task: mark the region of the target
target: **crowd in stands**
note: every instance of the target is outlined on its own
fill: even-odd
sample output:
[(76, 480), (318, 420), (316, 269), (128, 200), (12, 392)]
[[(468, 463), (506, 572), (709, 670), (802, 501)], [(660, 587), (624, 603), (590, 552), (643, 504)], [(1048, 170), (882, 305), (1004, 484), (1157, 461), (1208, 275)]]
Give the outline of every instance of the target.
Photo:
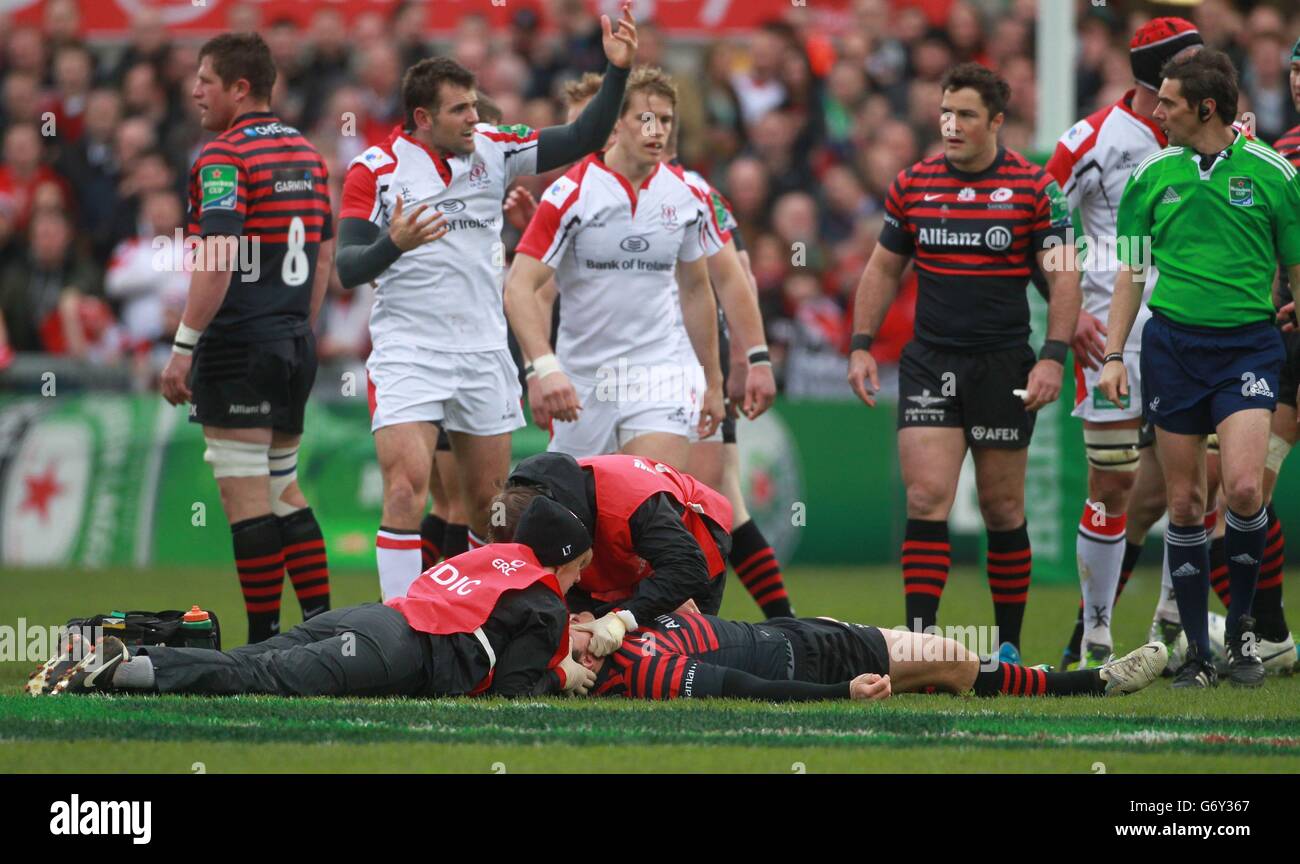
[[(938, 149), (940, 78), (953, 63), (974, 59), (999, 71), (1014, 89), (1002, 136), (1005, 146), (1032, 153), (1036, 106), (1034, 0), (855, 0), (851, 27), (819, 33), (803, 6), (745, 35), (705, 42), (670, 40), (650, 21), (641, 21), (639, 62), (663, 66), (675, 75), (680, 92), (681, 160), (717, 185), (733, 205), (755, 272), (773, 354), (787, 395), (847, 397), (844, 371), (854, 290), (881, 227), (882, 198), (898, 171)], [(189, 284), (184, 268), (168, 268), (184, 219), (188, 169), (204, 141), (190, 96), (199, 41), (170, 34), (158, 10), (142, 4), (125, 44), (85, 40), (77, 0), (46, 0), (42, 27), (0, 25), (0, 368), (18, 352), (45, 352), (156, 369), (166, 354)], [(348, 23), (334, 4), (319, 4), (304, 27), (290, 20), (262, 20), (255, 4), (231, 6), (228, 24), (234, 30), (256, 29), (268, 40), (279, 70), (272, 107), (285, 121), (303, 130), (329, 161), (335, 203), (348, 162), (401, 121), (400, 82), (404, 69), (420, 58), (444, 52), (471, 70), (509, 122), (538, 127), (563, 122), (562, 83), (603, 66), (599, 23), (584, 0), (546, 0), (540, 11), (516, 11), (508, 28), (493, 29), (480, 17), (463, 17), (450, 41), (426, 36), (430, 7), (426, 2), (398, 2), (389, 15), (367, 14)], [(1258, 136), (1267, 142), (1298, 121), (1288, 92), (1286, 53), (1300, 29), (1300, 13), (1261, 3), (1247, 14), (1227, 0), (1208, 0), (1189, 10), (1210, 45), (1229, 51), (1242, 71), (1242, 110), (1256, 112)], [(1127, 38), (1149, 14), (1080, 0), (1076, 117), (1114, 100), (1131, 86)], [(336, 284), (318, 325), (321, 357), (356, 360), (366, 355), (367, 291), (347, 292)], [(910, 337), (915, 280), (909, 277), (876, 343), (887, 362)], [(539, 195), (553, 175), (526, 183)]]

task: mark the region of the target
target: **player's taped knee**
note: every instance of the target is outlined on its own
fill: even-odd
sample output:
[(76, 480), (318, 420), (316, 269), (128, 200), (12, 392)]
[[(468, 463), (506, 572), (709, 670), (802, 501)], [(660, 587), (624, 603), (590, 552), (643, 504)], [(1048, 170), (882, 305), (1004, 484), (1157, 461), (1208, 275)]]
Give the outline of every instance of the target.
[(304, 508), (281, 501), (281, 496), (297, 479), (297, 447), (291, 448), (273, 448), (269, 450), (268, 458), (270, 478), (269, 485), (272, 513), (278, 517), (285, 517)]
[(1275, 433), (1271, 433), (1266, 460), (1266, 468), (1275, 474), (1279, 474), (1282, 465), (1289, 453), (1293, 445), (1285, 439)]
[(218, 438), (206, 438), (206, 448), (203, 459), (213, 466), (213, 473), (216, 478), (233, 477), (251, 477), (264, 476), (269, 473), (268, 457), (269, 445), (265, 443), (254, 443)]
[(1218, 455), (1220, 451), (1219, 438), (1216, 432), (1208, 435), (1207, 434), (1206, 443), (1207, 452)]
[(1084, 428), (1084, 437), (1087, 459), (1094, 468), (1105, 471), (1126, 472), (1135, 472), (1139, 465), (1139, 442), (1140, 430), (1136, 428), (1102, 429), (1092, 429)]

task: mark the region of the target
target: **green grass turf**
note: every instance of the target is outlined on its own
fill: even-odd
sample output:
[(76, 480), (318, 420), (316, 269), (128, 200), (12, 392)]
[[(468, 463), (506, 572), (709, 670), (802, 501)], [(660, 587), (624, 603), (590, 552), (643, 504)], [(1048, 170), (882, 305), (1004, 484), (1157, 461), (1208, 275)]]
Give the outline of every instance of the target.
[[(510, 773), (580, 770), (595, 757), (629, 772), (672, 771), (832, 772), (1095, 771), (1099, 761), (1108, 773), (1202, 771), (1300, 771), (1300, 677), (1273, 679), (1260, 691), (1176, 692), (1163, 681), (1135, 696), (1119, 699), (1030, 699), (900, 695), (884, 703), (761, 704), (732, 701), (651, 703), (616, 700), (292, 700), (264, 697), (201, 699), (196, 697), (31, 699), (18, 692), (33, 663), (0, 661), (0, 771), (189, 771), (200, 761), (208, 772), (505, 771)], [(218, 568), (175, 573), (159, 569), (74, 574), (58, 571), (0, 571), (0, 625), (55, 626), (72, 616), (118, 608), (178, 608), (199, 600), (222, 616), (229, 646), (243, 641), (243, 615), (232, 573)], [(787, 575), (797, 610), (887, 626), (902, 622), (902, 591), (896, 569), (800, 569)], [(1056, 662), (1075, 618), (1077, 588), (1036, 584), (1031, 593), (1022, 646), (1027, 662)], [(944, 596), (940, 624), (990, 624), (992, 616), (987, 586), (975, 569), (957, 569)], [(1143, 642), (1159, 582), (1154, 568), (1137, 572), (1115, 614), (1119, 651)], [(356, 571), (334, 574), (335, 605), (374, 600), (374, 578)], [(731, 585), (723, 614), (756, 621), (759, 612), (738, 584)], [(297, 620), (296, 602), (287, 596), (285, 626)]]

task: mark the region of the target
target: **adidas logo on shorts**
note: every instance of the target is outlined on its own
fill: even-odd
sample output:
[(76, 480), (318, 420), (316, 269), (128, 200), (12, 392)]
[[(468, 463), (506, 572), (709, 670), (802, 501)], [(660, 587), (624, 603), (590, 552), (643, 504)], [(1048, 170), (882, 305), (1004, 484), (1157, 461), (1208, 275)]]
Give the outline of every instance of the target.
[(1275, 395), (1264, 378), (1261, 377), (1252, 381), (1248, 381), (1243, 385), (1242, 390), (1243, 396), (1258, 396), (1270, 398), (1275, 398)]

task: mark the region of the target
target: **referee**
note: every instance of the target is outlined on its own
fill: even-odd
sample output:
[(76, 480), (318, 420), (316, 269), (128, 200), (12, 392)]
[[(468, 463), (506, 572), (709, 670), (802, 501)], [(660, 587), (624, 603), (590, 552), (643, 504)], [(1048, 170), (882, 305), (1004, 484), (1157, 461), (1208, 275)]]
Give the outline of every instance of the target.
[[(1100, 387), (1113, 402), (1129, 394), (1122, 352), (1141, 301), (1142, 287), (1134, 273), (1156, 280), (1149, 306), (1154, 316), (1143, 330), (1141, 359), (1146, 418), (1154, 424), (1167, 491), (1170, 524), (1166, 533), (1167, 555), (1177, 603), (1190, 648), (1173, 686), (1206, 688), (1217, 683), (1208, 640), (1207, 597), (1209, 564), (1203, 518), (1205, 507), (1205, 435), (1218, 432), (1227, 511), (1225, 540), (1231, 600), (1225, 625), (1231, 683), (1258, 687), (1264, 677), (1251, 610), (1268, 533), (1262, 482), (1285, 350), (1274, 320), (1272, 289), (1277, 260), (1287, 267), (1294, 285), (1300, 277), (1300, 186), (1295, 169), (1277, 153), (1232, 128), (1239, 96), (1236, 72), (1225, 53), (1208, 50), (1166, 64), (1153, 118), (1166, 130), (1171, 145), (1138, 164), (1120, 200), (1117, 228), (1122, 268), (1117, 276)], [(1150, 261), (1142, 245), (1149, 237)]]

